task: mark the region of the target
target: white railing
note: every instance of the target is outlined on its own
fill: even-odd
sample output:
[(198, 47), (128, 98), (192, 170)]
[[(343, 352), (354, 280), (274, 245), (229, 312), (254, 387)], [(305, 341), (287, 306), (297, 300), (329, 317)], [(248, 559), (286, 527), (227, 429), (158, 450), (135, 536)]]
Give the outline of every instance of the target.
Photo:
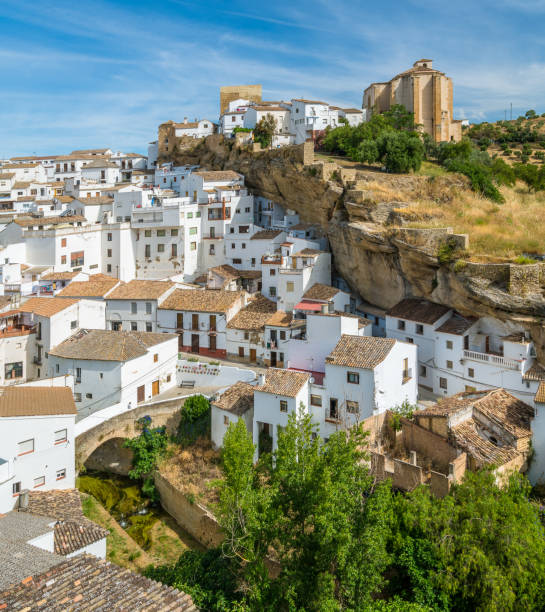
[(467, 350), (464, 350), (464, 357), (471, 360), (487, 363), (504, 367), (515, 370), (521, 370), (521, 364), (516, 360), (496, 355)]

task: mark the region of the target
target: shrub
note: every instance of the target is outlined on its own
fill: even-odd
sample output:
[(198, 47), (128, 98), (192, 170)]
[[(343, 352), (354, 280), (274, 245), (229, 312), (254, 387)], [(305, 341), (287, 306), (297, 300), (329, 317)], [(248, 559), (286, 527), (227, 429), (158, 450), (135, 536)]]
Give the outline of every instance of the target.
[(453, 268), (454, 272), (458, 273), (464, 270), (467, 266), (467, 262), (463, 260), (459, 259), (454, 264)]
[(438, 260), (441, 265), (447, 265), (451, 263), (455, 258), (456, 254), (459, 249), (457, 244), (454, 239), (449, 239), (438, 248), (437, 257)]
[(537, 260), (534, 259), (530, 257), (522, 255), (520, 255), (514, 259), (514, 263), (521, 265), (527, 265), (537, 263)]
[(209, 400), (201, 395), (196, 395), (188, 398), (182, 407), (180, 417), (177, 433), (177, 440), (183, 447), (192, 444), (200, 437), (208, 437), (210, 432), (211, 410)]

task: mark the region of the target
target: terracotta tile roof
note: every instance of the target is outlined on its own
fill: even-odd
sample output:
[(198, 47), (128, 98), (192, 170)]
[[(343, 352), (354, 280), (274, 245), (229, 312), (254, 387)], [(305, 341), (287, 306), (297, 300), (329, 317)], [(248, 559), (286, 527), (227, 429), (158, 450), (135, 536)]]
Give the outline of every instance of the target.
[(526, 380), (541, 381), (545, 381), (545, 368), (535, 361), (530, 367), (523, 375), (523, 379)]
[(426, 324), (433, 324), (450, 310), (450, 308), (424, 299), (416, 298), (406, 298), (389, 310), (386, 315)]
[(212, 268), (211, 267), (209, 271), (214, 273), (226, 280), (232, 280), (240, 277), (240, 272), (233, 267), (227, 264), (223, 264)]
[(32, 217), (18, 217), (13, 221), (17, 224), (23, 227), (42, 226), (47, 227), (45, 226), (68, 224), (79, 222), (86, 222), (86, 217), (79, 215), (74, 215), (70, 216)]
[(247, 306), (239, 311), (239, 313), (228, 322), (227, 327), (233, 329), (245, 330), (252, 331), (263, 330), (265, 325), (270, 319), (272, 314), (276, 312), (276, 304), (259, 293)]
[(267, 320), (266, 325), (276, 327), (288, 327), (292, 324), (293, 317), (292, 313), (287, 313), (282, 310), (278, 310)]
[(255, 391), (263, 392), (276, 395), (281, 395), (294, 398), (304, 385), (309, 379), (309, 373), (283, 369), (270, 368), (266, 371), (264, 384), (259, 386), (255, 387)]
[(29, 187), (32, 183), (30, 180), (29, 182), (23, 181), (17, 181), (19, 182), (15, 182), (12, 188), (13, 189), (23, 189)]
[(56, 196), (58, 197), (56, 198), (62, 203), (69, 203), (73, 201), (75, 199), (71, 196), (65, 195)]
[(313, 104), (328, 105), (328, 103), (322, 101), (303, 99), (293, 99), (293, 101), (298, 102), (300, 102), (308, 104)]
[(352, 108), (347, 108), (343, 109), (340, 110), (342, 110), (346, 113), (349, 114), (353, 114), (358, 113), (356, 114), (360, 114), (364, 111), (362, 109)]
[(390, 338), (386, 338), (362, 336), (342, 335), (336, 346), (326, 359), (326, 363), (334, 365), (367, 369), (373, 369), (387, 357), (394, 345), (396, 341)]
[(319, 250), (308, 248), (306, 248), (292, 255), (292, 257), (315, 257), (323, 253), (326, 253), (326, 251)]
[(95, 197), (83, 197), (80, 199), (78, 199), (79, 202), (87, 206), (88, 205), (93, 206), (91, 205), (96, 205), (113, 204), (114, 199), (108, 196), (97, 196)]
[(209, 289), (176, 289), (165, 299), (159, 307), (159, 309), (184, 311), (201, 312), (224, 313), (231, 309), (236, 302), (242, 298), (245, 292), (237, 291), (229, 291)]
[(276, 237), (283, 232), (280, 230), (260, 230), (252, 235), (250, 239), (253, 240), (260, 240), (271, 239)]
[(87, 281), (74, 281), (60, 291), (57, 295), (57, 297), (67, 298), (76, 297), (105, 297), (120, 281), (116, 279), (104, 279), (100, 278), (96, 279), (92, 275)]
[(78, 155), (82, 154), (86, 155), (101, 154), (105, 155), (107, 151), (111, 150), (108, 148), (100, 148), (98, 149), (91, 149), (75, 150), (71, 152), (71, 155)]
[(0, 173), (0, 180), (8, 180), (14, 177), (15, 175), (15, 173)]
[(224, 171), (199, 171), (193, 172), (193, 175), (200, 176), (204, 182), (211, 182), (224, 181), (239, 180), (243, 178), (240, 174), (231, 170)]
[(464, 335), (479, 319), (476, 317), (465, 317), (455, 311), (451, 317), (436, 330), (438, 332), (456, 335)]
[(95, 160), (90, 162), (83, 165), (81, 170), (96, 168), (120, 168), (116, 163), (105, 160)]
[(479, 426), (475, 419), (471, 418), (465, 421), (451, 430), (450, 434), (457, 446), (464, 450), (476, 460), (478, 467), (485, 465), (493, 464), (499, 466), (515, 458), (520, 453), (512, 446), (508, 446), (500, 447), (494, 444), (485, 437), (479, 433)]
[(334, 287), (327, 285), (319, 283), (315, 283), (303, 294), (303, 298), (309, 300), (328, 301), (334, 298), (340, 291), (340, 290)]
[(71, 610), (90, 610), (89, 606), (113, 611), (150, 612), (198, 612), (190, 596), (181, 591), (146, 578), (141, 575), (89, 554), (76, 556), (56, 565), (47, 571), (15, 584), (0, 594), (0, 607), (9, 610), (35, 610), (40, 609), (52, 611)]
[(536, 403), (545, 404), (545, 383), (543, 380), (539, 385), (536, 393), (534, 397), (534, 400)]
[(5, 168), (14, 169), (25, 169), (34, 168), (38, 167), (39, 163), (21, 163), (17, 164), (11, 164)]
[(145, 355), (150, 347), (154, 346), (178, 337), (176, 334), (171, 334), (148, 332), (126, 331), (94, 330), (83, 329), (52, 349), (49, 355), (70, 359), (109, 361), (124, 362)]
[(41, 277), (41, 280), (69, 280), (73, 278), (79, 274), (79, 272), (73, 272), (67, 271), (65, 272), (52, 272)]
[(92, 522), (82, 517), (81, 519), (60, 521), (55, 524), (54, 529), (54, 553), (61, 555), (67, 555), (99, 541), (105, 538), (109, 535), (109, 531)]
[(254, 387), (248, 383), (244, 382), (237, 382), (226, 390), (220, 397), (213, 402), (213, 405), (223, 410), (229, 411), (238, 416), (242, 416), (246, 412), (254, 406)]
[(73, 414), (77, 413), (71, 389), (69, 387), (7, 386), (0, 389), (0, 417), (14, 417), (50, 415)]
[(50, 298), (44, 297), (32, 297), (20, 306), (19, 310), (22, 312), (33, 313), (40, 316), (50, 317), (56, 314), (78, 302), (76, 299), (61, 299), (57, 297)]
[(173, 282), (167, 281), (139, 280), (133, 280), (115, 288), (107, 297), (108, 300), (129, 300), (133, 299), (148, 300), (153, 300), (158, 299), (168, 290), (175, 286)]

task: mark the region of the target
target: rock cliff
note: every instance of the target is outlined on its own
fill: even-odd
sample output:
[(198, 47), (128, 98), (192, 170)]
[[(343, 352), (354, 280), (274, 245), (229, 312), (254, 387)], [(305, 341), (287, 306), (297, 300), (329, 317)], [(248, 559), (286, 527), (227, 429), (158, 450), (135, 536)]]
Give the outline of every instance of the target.
[(197, 164), (206, 169), (231, 169), (244, 174), (247, 185), (253, 192), (277, 202), (297, 212), (303, 222), (319, 224), (329, 237), (336, 270), (364, 300), (387, 309), (406, 296), (421, 297), (450, 306), (467, 315), (492, 316), (518, 328), (529, 330), (535, 343), (540, 361), (545, 365), (545, 263), (522, 266), (511, 264), (479, 264), (463, 261), (463, 251), (468, 238), (446, 230), (414, 230), (404, 227), (403, 208), (410, 209), (410, 202), (395, 201), (392, 196), (380, 199), (380, 190), (371, 193), (365, 190), (370, 180), (383, 186), (383, 191), (397, 194), (408, 180), (413, 194), (433, 192), (434, 199), (455, 197), (456, 189), (465, 188), (465, 178), (454, 175), (433, 181), (427, 177), (399, 176), (375, 173), (371, 178), (364, 173), (337, 167), (331, 163), (315, 163), (313, 153), (308, 144), (269, 151), (255, 151), (216, 135), (178, 152), (172, 161), (182, 164)]

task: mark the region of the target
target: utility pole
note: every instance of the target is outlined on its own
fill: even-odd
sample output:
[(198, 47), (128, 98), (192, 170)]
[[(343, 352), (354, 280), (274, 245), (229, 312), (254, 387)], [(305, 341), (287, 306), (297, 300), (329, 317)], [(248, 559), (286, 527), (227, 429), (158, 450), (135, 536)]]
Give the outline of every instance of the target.
[(512, 120), (512, 103), (510, 103), (510, 120)]

